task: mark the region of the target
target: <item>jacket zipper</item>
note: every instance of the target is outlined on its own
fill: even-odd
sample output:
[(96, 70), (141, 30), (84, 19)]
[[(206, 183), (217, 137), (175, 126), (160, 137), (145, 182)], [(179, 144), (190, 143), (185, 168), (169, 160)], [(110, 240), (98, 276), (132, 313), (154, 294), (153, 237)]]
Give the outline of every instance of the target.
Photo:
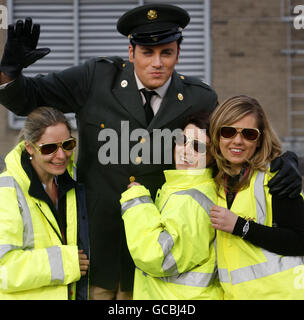
[(56, 229), (49, 220), (42, 210), (39, 204), (36, 203), (36, 205), (39, 209), (47, 221), (54, 231), (58, 237), (61, 243), (61, 244), (65, 245), (64, 244), (62, 237), (58, 232)]

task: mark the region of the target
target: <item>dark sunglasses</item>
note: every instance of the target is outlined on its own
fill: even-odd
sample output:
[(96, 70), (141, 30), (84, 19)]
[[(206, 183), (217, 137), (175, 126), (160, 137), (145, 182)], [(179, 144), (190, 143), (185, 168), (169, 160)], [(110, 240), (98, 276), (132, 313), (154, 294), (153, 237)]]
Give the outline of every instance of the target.
[(41, 144), (38, 146), (32, 143), (32, 144), (36, 150), (40, 152), (43, 155), (50, 155), (57, 152), (57, 151), (60, 146), (64, 151), (72, 151), (76, 146), (76, 139), (72, 137), (68, 139), (61, 142), (55, 143), (51, 143)]
[(183, 134), (178, 134), (175, 138), (175, 143), (180, 146), (186, 145), (189, 141), (190, 142), (192, 147), (194, 150), (195, 151), (199, 153), (205, 153), (206, 151), (206, 144), (197, 140), (189, 138)]
[(254, 128), (241, 128), (229, 126), (222, 126), (220, 130), (220, 135), (224, 138), (233, 138), (239, 133), (241, 134), (243, 138), (250, 141), (254, 141), (258, 139), (260, 135), (260, 131), (258, 129)]

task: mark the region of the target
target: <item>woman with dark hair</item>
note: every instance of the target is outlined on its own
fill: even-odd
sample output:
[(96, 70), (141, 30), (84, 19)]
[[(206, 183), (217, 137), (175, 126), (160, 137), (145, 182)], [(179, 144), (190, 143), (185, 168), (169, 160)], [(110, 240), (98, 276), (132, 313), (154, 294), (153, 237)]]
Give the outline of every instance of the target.
[(218, 282), (214, 241), (215, 237), (215, 231), (211, 226), (209, 215), (209, 210), (217, 200), (214, 183), (212, 179), (212, 170), (208, 167), (212, 159), (208, 153), (209, 138), (207, 134), (209, 114), (198, 113), (187, 120), (183, 132), (176, 136), (175, 155), (176, 170), (168, 170), (164, 171), (166, 182), (159, 191), (154, 204), (151, 199), (149, 190), (135, 182), (131, 183), (128, 190), (123, 193), (121, 198), (122, 210), (122, 217), (124, 222), (128, 247), (136, 266), (134, 286), (134, 299), (154, 300), (163, 299), (175, 300), (184, 299), (222, 299), (222, 291)]
[(71, 128), (63, 113), (55, 109), (47, 107), (40, 107), (28, 115), (21, 133), (21, 142), (5, 157), (6, 169), (0, 176), (0, 299), (47, 300), (87, 299), (88, 289), (88, 278), (87, 273), (89, 262), (89, 245), (84, 190), (73, 178), (75, 173), (73, 160), (73, 151), (76, 146), (76, 139), (71, 136)]

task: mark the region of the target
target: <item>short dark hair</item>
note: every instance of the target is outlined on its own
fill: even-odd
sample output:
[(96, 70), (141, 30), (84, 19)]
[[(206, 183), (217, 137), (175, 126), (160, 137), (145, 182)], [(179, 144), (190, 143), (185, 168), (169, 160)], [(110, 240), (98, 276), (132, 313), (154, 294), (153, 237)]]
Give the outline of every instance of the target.
[(185, 127), (190, 124), (194, 124), (196, 126), (201, 129), (206, 129), (206, 133), (209, 137), (209, 127), (210, 121), (209, 121), (211, 113), (209, 113), (205, 111), (198, 111), (186, 117), (182, 125), (182, 127), (183, 131)]

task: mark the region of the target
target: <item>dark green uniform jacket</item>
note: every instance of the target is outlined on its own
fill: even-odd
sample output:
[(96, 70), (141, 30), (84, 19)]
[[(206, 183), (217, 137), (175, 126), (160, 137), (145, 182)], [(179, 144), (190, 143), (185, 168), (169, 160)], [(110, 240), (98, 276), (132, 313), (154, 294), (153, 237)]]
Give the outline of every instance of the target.
[[(67, 69), (61, 72), (33, 78), (19, 77), (0, 92), (0, 103), (19, 115), (26, 115), (38, 106), (52, 106), (64, 112), (76, 112), (79, 134), (78, 180), (85, 184), (86, 189), (91, 248), (90, 284), (114, 290), (119, 280), (123, 291), (132, 290), (134, 266), (126, 245), (123, 223), (120, 212), (120, 195), (127, 187), (131, 176), (150, 190), (153, 198), (157, 190), (164, 182), (163, 170), (172, 168), (171, 162), (162, 157), (171, 152), (167, 143), (156, 144), (166, 149), (155, 154), (159, 164), (145, 164), (148, 160), (145, 152), (132, 163), (129, 159), (129, 152), (140, 140), (145, 143), (153, 140), (152, 129), (172, 129), (180, 127), (185, 117), (199, 110), (212, 111), (217, 104), (217, 95), (211, 88), (197, 79), (173, 73), (172, 80), (158, 112), (147, 128), (141, 97), (135, 81), (133, 65), (118, 58), (98, 58), (89, 60), (85, 64)], [(144, 140), (140, 138), (129, 143), (128, 135), (136, 129), (147, 129), (149, 133)], [(119, 147), (104, 152), (110, 139)], [(99, 158), (104, 159), (106, 154), (112, 158), (111, 164), (101, 164)], [(117, 132), (117, 138), (113, 137), (113, 132)], [(103, 141), (106, 135), (112, 136)]]

